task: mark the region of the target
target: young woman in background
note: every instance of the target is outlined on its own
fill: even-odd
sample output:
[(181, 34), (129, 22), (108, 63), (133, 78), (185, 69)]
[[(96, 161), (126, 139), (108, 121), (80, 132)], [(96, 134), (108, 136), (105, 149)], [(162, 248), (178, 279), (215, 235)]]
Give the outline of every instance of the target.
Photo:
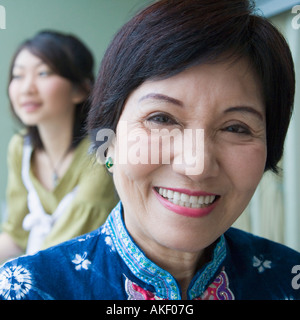
[(30, 254), (95, 229), (101, 225), (116, 202), (114, 198), (113, 182), (102, 166), (88, 157), (89, 141), (83, 130), (88, 109), (86, 100), (93, 84), (93, 57), (87, 47), (74, 36), (50, 31), (40, 33), (20, 45), (13, 58), (11, 66), (8, 91), (13, 113), (26, 128), (11, 139), (8, 151), (8, 177), (7, 196), (8, 216), (3, 225), (0, 237), (0, 262), (24, 253)]

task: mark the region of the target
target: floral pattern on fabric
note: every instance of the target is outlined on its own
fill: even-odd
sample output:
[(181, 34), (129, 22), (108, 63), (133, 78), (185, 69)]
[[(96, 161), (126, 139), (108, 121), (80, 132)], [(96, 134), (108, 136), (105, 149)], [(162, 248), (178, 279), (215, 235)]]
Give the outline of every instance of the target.
[[(223, 267), (223, 269), (221, 272), (216, 278), (212, 284), (208, 287), (202, 295), (198, 298), (192, 300), (235, 300), (234, 295), (229, 288), (229, 281), (226, 273)], [(158, 297), (153, 293), (142, 288), (133, 282), (126, 278), (125, 285), (125, 289), (128, 296), (128, 300), (165, 300)]]
[(269, 260), (265, 260), (263, 255), (260, 255), (258, 259), (256, 256), (253, 256), (253, 267), (257, 268), (257, 269), (259, 273), (263, 273), (265, 270), (266, 269), (271, 269), (271, 263), (273, 263)]
[(108, 224), (106, 223), (102, 226), (101, 230), (101, 234), (106, 235), (105, 238), (105, 242), (108, 247), (110, 247), (110, 252), (115, 251), (114, 243), (113, 243), (109, 228), (108, 229)]
[(87, 258), (86, 260), (87, 254), (87, 252), (83, 252), (85, 253), (81, 256), (80, 254), (76, 254), (75, 257), (76, 258), (72, 260), (72, 263), (76, 264), (75, 269), (78, 271), (82, 270), (80, 269), (88, 270), (89, 266), (91, 263)]
[(32, 278), (30, 272), (22, 266), (11, 266), (2, 270), (0, 274), (0, 295), (4, 297), (5, 299), (10, 300), (18, 300), (24, 298), (32, 287)]

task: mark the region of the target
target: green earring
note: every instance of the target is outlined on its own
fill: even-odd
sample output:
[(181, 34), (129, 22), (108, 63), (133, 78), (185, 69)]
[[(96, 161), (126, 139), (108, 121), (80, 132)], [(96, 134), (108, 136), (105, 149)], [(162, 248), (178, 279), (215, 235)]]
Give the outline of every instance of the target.
[(113, 162), (112, 158), (110, 157), (109, 156), (106, 160), (105, 165), (107, 169), (109, 169), (114, 165)]

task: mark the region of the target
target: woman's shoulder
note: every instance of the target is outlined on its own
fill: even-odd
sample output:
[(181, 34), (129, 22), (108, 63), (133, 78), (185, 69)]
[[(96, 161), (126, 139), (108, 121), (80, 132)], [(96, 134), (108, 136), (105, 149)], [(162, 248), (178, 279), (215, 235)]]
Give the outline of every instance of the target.
[(234, 251), (239, 251), (241, 250), (245, 252), (255, 252), (259, 250), (268, 254), (277, 256), (282, 255), (287, 258), (289, 258), (293, 260), (297, 260), (300, 264), (300, 252), (297, 251), (285, 245), (253, 234), (242, 230), (231, 227), (225, 234), (225, 237), (230, 248)]
[[(11, 260), (0, 266), (0, 299), (18, 300), (27, 299), (44, 299), (49, 300), (56, 299), (60, 299), (68, 297), (70, 299), (75, 298), (74, 283), (66, 280), (70, 280), (70, 274), (74, 282), (83, 283), (87, 271), (93, 267), (94, 257), (99, 252), (94, 252), (104, 247), (98, 243), (101, 237), (101, 231), (100, 228), (92, 232), (70, 240), (37, 253), (33, 255), (22, 256)], [(57, 285), (58, 278), (65, 283), (63, 287)]]
[(284, 245), (252, 234), (235, 228), (230, 228), (225, 234), (226, 244), (228, 249), (227, 258), (227, 271), (231, 279), (232, 285), (236, 287), (237, 299), (277, 299), (300, 299), (298, 267), (300, 269), (300, 253)]
[(11, 138), (9, 142), (9, 146), (8, 147), (9, 151), (14, 152), (18, 151), (18, 152), (22, 151), (25, 137), (25, 132), (23, 131), (18, 132), (20, 133), (15, 133)]
[(22, 131), (19, 133), (17, 133), (12, 136), (9, 142), (7, 152), (7, 157), (8, 163), (9, 163), (15, 167), (21, 167), (23, 153), (24, 139), (26, 139), (26, 134)]
[[(294, 271), (298, 268), (300, 268), (300, 252), (280, 243), (275, 242), (265, 238), (257, 236), (247, 232), (234, 228), (230, 228), (225, 234), (226, 243), (229, 253), (228, 263), (230, 264), (232, 268), (238, 272), (243, 271), (243, 274), (246, 274), (259, 277), (260, 279), (264, 278), (264, 281), (259, 284), (268, 283), (271, 287), (270, 281), (276, 278), (276, 284), (278, 287), (291, 289), (291, 283), (295, 276)], [(299, 296), (300, 292), (299, 291), (295, 293)], [(272, 286), (275, 285), (273, 282)]]

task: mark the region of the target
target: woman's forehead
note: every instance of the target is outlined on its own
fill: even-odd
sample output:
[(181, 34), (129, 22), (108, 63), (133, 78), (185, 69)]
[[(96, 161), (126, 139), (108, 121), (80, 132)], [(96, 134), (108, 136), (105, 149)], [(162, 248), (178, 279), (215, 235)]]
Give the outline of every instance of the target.
[(246, 104), (262, 104), (261, 87), (258, 78), (246, 60), (240, 60), (234, 64), (228, 63), (205, 64), (191, 67), (188, 69), (171, 77), (159, 80), (148, 80), (141, 84), (137, 89), (132, 92), (127, 101), (134, 99), (139, 103), (169, 103), (181, 106), (186, 104), (193, 103), (192, 99), (213, 98), (218, 97), (224, 100), (243, 100), (238, 103), (248, 102)]

